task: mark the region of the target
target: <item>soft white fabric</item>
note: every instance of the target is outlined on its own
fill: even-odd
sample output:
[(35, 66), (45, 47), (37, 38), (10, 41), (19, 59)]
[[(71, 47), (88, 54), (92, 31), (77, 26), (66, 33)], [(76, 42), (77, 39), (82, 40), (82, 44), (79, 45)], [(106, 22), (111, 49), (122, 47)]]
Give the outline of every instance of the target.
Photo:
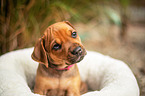
[[(81, 77), (83, 81), (85, 81), (88, 85), (89, 89), (94, 90), (82, 95), (83, 96), (139, 96), (139, 88), (136, 79), (131, 71), (127, 65), (121, 61), (112, 58), (108, 56), (105, 56), (99, 53), (95, 52), (88, 51), (86, 56), (83, 61), (81, 61), (78, 65), (80, 72)], [(29, 49), (24, 49), (16, 51), (10, 52), (0, 57), (0, 96), (41, 96), (37, 94), (35, 94), (30, 90), (33, 89), (34, 83), (34, 79), (36, 74), (36, 70), (38, 65), (39, 64), (31, 59), (31, 55), (33, 50), (33, 48), (27, 48)]]

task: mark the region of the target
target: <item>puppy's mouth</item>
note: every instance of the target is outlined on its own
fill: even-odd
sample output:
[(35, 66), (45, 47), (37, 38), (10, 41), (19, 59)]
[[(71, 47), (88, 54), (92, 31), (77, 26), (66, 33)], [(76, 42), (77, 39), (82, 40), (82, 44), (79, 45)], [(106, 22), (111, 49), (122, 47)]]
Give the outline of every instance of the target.
[(83, 61), (84, 56), (80, 56), (78, 57), (73, 57), (69, 59), (69, 61), (70, 63), (71, 64), (65, 63), (68, 64), (68, 65), (77, 63), (81, 61), (82, 59)]
[[(69, 55), (67, 56), (67, 60), (64, 60), (64, 63), (60, 63), (58, 64), (56, 62), (53, 62), (53, 63), (52, 62), (49, 64), (49, 67), (51, 67), (51, 68), (56, 68), (63, 64), (63, 65), (66, 65), (66, 68), (67, 66), (75, 64), (76, 63), (80, 62), (81, 60), (83, 60), (83, 58), (85, 57), (86, 54), (86, 51), (83, 52), (81, 55)], [(65, 64), (64, 64), (65, 63)]]
[(82, 52), (80, 55), (71, 55), (69, 54), (67, 58), (68, 58), (68, 62), (70, 62), (65, 64), (69, 65), (74, 64), (80, 62), (82, 59), (83, 61), (84, 56), (85, 58), (86, 52), (84, 48)]

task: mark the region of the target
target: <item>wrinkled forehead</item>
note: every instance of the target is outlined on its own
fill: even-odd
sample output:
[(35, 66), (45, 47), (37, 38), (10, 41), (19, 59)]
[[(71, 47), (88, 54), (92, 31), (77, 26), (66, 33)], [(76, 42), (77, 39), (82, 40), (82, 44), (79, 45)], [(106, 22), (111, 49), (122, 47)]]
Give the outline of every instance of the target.
[(59, 22), (57, 23), (56, 23), (50, 26), (51, 28), (52, 26), (52, 32), (53, 36), (58, 44), (60, 42), (63, 40), (68, 40), (72, 33), (72, 32), (77, 31), (71, 27), (71, 26), (64, 22)]
[(53, 36), (57, 36), (64, 35), (64, 36), (71, 35), (72, 32), (76, 31), (76, 30), (66, 23), (64, 22), (60, 22), (56, 23), (52, 25), (51, 24), (52, 30), (52, 32)]
[(76, 30), (71, 27), (71, 26), (64, 22), (59, 22), (57, 23), (56, 23), (50, 26), (52, 27), (54, 32), (56, 32), (64, 30)]

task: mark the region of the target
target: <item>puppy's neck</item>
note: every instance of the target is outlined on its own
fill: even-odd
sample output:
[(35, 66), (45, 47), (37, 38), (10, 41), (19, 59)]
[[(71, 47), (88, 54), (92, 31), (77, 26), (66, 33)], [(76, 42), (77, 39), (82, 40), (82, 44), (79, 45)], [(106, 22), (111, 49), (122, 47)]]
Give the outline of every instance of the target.
[(57, 77), (58, 78), (62, 76), (66, 77), (70, 76), (74, 76), (76, 73), (77, 75), (78, 69), (76, 64), (75, 64), (68, 70), (57, 70), (53, 68), (49, 67), (48, 68), (44, 65), (43, 64), (39, 64), (38, 68), (39, 72), (42, 76), (47, 76), (51, 77), (49, 76), (53, 77)]

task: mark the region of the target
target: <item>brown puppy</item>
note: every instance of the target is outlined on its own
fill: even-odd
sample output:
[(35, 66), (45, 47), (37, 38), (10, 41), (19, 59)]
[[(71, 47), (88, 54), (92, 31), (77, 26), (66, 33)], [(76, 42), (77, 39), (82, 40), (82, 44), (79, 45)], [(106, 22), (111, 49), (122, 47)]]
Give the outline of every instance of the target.
[(34, 88), (34, 92), (42, 95), (51, 96), (80, 96), (80, 91), (81, 82), (79, 72), (76, 64), (74, 63), (80, 62), (84, 57), (86, 53), (86, 52), (77, 33), (77, 32), (73, 26), (67, 21), (63, 22), (59, 22), (54, 24), (50, 26), (45, 30), (44, 34), (39, 40), (36, 44), (34, 50), (32, 54), (32, 58), (36, 61), (40, 63), (39, 64), (37, 71), (36, 80)]

